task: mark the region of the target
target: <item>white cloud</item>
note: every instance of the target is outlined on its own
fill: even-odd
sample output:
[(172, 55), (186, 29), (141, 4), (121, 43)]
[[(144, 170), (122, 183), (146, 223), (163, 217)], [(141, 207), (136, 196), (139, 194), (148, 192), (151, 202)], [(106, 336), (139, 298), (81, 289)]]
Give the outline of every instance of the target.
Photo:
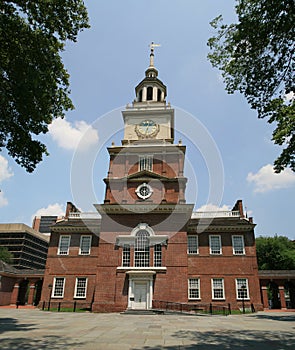
[(54, 204), (50, 204), (46, 207), (48, 208), (41, 208), (36, 211), (34, 215), (33, 213), (32, 220), (33, 220), (35, 216), (57, 216), (62, 216), (65, 214), (65, 210), (63, 205), (56, 203)]
[(14, 175), (11, 169), (9, 168), (7, 159), (0, 155), (0, 182), (1, 182), (9, 178)]
[(49, 132), (58, 145), (63, 148), (69, 150), (75, 150), (79, 146), (79, 150), (87, 150), (98, 142), (98, 135), (97, 131), (92, 126), (88, 124), (84, 121), (76, 121), (73, 125), (65, 119), (58, 118), (54, 120), (49, 126)]
[(0, 195), (0, 208), (6, 206), (8, 204), (8, 200), (4, 197), (4, 194), (1, 190)]
[(204, 205), (197, 209), (197, 211), (204, 212), (208, 212), (225, 211), (230, 211), (231, 209), (228, 205), (224, 205), (221, 207), (218, 206), (214, 204), (211, 203), (207, 203), (209, 204)]
[(254, 192), (258, 193), (262, 193), (274, 190), (286, 188), (293, 186), (295, 183), (295, 173), (288, 168), (278, 174), (274, 172), (273, 166), (271, 164), (267, 164), (260, 169), (256, 174), (250, 172), (247, 176), (247, 181), (250, 183), (254, 183)]

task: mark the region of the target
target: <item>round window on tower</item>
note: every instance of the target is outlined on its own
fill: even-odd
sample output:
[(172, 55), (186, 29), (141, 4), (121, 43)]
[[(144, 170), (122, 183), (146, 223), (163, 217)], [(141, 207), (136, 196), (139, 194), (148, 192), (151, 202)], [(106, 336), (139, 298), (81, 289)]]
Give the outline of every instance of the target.
[(152, 195), (153, 191), (152, 187), (149, 185), (145, 183), (143, 183), (137, 187), (136, 191), (135, 191), (138, 197), (145, 200), (146, 199), (147, 199)]

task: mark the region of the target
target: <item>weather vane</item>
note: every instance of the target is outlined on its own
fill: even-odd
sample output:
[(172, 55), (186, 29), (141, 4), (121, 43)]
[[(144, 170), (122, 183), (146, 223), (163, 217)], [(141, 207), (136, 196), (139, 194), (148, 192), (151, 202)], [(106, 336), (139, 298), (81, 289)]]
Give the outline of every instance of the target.
[(154, 49), (155, 47), (159, 47), (161, 46), (160, 44), (156, 44), (153, 42), (151, 42), (151, 44), (149, 46), (151, 50), (150, 57), (150, 67), (153, 67), (154, 65)]

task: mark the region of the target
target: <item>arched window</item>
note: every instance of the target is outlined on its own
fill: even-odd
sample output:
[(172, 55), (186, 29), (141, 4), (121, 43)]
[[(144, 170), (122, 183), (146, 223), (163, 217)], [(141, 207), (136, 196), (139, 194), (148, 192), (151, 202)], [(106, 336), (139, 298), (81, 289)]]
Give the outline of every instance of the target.
[(150, 85), (147, 89), (147, 100), (152, 100), (153, 98), (153, 87), (150, 87)]
[(157, 101), (161, 101), (161, 95), (162, 93), (160, 89), (158, 87), (157, 94)]
[(138, 102), (142, 102), (142, 95), (143, 93), (142, 88), (139, 92), (138, 97)]
[(134, 266), (137, 267), (148, 267), (150, 262), (150, 251), (149, 232), (146, 230), (139, 230), (136, 234), (134, 252)]

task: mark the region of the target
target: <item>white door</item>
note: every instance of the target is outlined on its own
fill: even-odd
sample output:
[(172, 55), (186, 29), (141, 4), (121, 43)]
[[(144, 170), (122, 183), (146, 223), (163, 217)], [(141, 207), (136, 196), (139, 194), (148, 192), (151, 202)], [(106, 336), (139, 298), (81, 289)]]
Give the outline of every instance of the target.
[(139, 283), (135, 282), (134, 287), (134, 299), (133, 308), (136, 309), (146, 309), (147, 307), (147, 284), (146, 282), (142, 283)]

